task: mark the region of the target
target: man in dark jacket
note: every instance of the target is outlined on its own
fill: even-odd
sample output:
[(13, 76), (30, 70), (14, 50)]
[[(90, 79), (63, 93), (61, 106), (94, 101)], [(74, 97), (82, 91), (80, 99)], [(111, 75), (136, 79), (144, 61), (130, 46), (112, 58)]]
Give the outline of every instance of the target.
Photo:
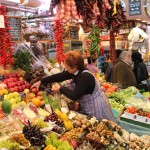
[(132, 61), (131, 59), (131, 55), (128, 51), (125, 51), (121, 52), (121, 53), (119, 57), (120, 61), (121, 62), (119, 62), (114, 66), (113, 73), (113, 82), (116, 83), (120, 84), (122, 88), (126, 88), (130, 86), (135, 86), (137, 85), (135, 76), (131, 68)]
[(105, 72), (105, 78), (107, 82), (113, 82), (113, 69), (115, 65), (119, 62), (120, 62), (120, 61), (119, 57), (122, 51), (123, 50), (117, 49), (116, 52), (116, 59), (114, 63), (110, 62), (109, 62)]

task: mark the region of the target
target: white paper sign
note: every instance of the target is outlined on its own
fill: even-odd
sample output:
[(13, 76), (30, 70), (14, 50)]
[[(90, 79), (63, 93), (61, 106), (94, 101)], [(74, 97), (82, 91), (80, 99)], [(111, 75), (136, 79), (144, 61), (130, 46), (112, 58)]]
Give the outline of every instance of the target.
[(0, 28), (5, 28), (4, 20), (4, 16), (2, 15), (0, 15)]

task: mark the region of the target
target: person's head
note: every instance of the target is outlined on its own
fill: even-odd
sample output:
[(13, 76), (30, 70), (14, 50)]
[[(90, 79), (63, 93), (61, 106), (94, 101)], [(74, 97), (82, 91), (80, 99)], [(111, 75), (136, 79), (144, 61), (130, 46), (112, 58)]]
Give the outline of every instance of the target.
[(122, 51), (119, 57), (119, 59), (120, 59), (126, 63), (130, 65), (132, 64), (132, 61), (130, 52), (126, 51)]
[(143, 62), (142, 55), (138, 52), (134, 52), (132, 55), (132, 61), (135, 63), (139, 63)]
[(81, 54), (79, 53), (81, 52), (75, 51), (70, 51), (65, 54), (66, 58), (64, 62), (65, 69), (70, 73), (74, 73), (78, 70), (80, 70), (84, 68), (84, 60)]
[(122, 51), (121, 49), (117, 49), (116, 52), (116, 58), (119, 59), (119, 57)]
[(87, 60), (89, 65), (90, 64), (95, 63), (97, 59), (98, 58), (93, 57), (95, 58), (88, 57)]

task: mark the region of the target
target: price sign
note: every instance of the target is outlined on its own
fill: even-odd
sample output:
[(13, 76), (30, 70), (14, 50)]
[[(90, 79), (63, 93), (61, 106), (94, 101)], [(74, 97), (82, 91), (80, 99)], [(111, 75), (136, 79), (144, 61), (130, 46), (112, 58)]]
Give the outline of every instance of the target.
[(12, 39), (10, 40), (15, 41), (21, 42), (22, 40), (22, 21), (21, 17), (8, 17), (9, 25), (9, 27), (12, 29), (8, 32), (12, 35)]
[(5, 28), (4, 20), (4, 16), (2, 15), (0, 15), (0, 28)]
[(0, 75), (0, 81), (4, 80), (4, 75)]
[(141, 15), (141, 0), (129, 0), (129, 13), (130, 17), (132, 15)]
[(70, 36), (69, 34), (70, 37), (68, 38), (73, 39), (79, 39), (78, 33), (79, 29), (79, 27), (77, 26), (70, 26), (69, 28)]

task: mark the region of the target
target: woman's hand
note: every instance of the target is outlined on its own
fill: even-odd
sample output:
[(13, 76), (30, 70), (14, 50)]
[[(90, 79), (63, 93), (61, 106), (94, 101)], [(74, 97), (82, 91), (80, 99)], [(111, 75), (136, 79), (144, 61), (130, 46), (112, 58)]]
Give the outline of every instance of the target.
[(38, 91), (41, 83), (41, 81), (39, 81), (35, 83), (31, 86), (31, 88), (36, 87)]
[(54, 93), (58, 93), (60, 89), (60, 85), (58, 84), (53, 84), (52, 88), (51, 89)]

